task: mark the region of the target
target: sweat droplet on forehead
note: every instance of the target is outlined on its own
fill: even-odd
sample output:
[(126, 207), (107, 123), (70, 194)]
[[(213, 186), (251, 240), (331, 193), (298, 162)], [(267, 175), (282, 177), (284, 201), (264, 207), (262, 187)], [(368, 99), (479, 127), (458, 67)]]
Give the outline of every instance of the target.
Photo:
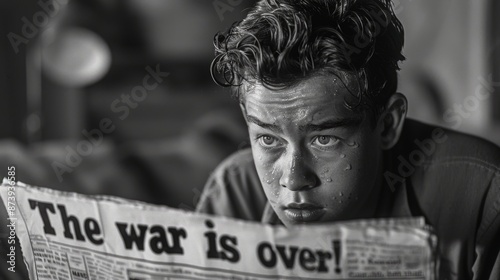
[(297, 117), (297, 118), (301, 119), (307, 116), (308, 114), (308, 110), (305, 108), (301, 108), (298, 110)]

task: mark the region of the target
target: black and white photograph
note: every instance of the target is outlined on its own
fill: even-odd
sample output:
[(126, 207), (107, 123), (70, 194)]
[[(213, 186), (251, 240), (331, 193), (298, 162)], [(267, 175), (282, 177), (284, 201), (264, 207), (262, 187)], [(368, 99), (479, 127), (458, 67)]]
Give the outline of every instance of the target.
[(45, 0), (0, 1), (0, 240), (0, 280), (124, 280), (225, 279), (258, 280), (270, 279), (407, 280), (500, 280), (500, 0)]

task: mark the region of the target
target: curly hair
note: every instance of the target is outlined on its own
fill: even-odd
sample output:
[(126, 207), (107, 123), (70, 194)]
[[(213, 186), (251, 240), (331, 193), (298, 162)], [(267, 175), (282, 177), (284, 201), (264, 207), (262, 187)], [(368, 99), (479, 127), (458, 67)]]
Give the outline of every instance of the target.
[(346, 84), (340, 76), (347, 73), (355, 78), (358, 90), (349, 90), (354, 99), (344, 103), (349, 108), (364, 107), (382, 109), (387, 99), (397, 90), (397, 71), (400, 69), (398, 63), (406, 58), (401, 53), (404, 42), (404, 29), (395, 15), (390, 0), (260, 0), (248, 14), (244, 20), (234, 23), (227, 32), (215, 34), (214, 42), (216, 55), (211, 65), (212, 78), (219, 85), (233, 88), (237, 97), (242, 98), (240, 88), (244, 81), (258, 82), (269, 88), (288, 88), (315, 74), (331, 73)]

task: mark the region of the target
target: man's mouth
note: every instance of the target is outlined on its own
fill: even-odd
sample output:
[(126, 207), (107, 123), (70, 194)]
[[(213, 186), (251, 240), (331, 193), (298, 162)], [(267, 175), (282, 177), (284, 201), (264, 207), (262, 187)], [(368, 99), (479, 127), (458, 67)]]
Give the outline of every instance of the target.
[(284, 213), (288, 219), (297, 223), (301, 223), (314, 222), (319, 220), (326, 212), (324, 208), (318, 205), (307, 203), (289, 203), (284, 208)]

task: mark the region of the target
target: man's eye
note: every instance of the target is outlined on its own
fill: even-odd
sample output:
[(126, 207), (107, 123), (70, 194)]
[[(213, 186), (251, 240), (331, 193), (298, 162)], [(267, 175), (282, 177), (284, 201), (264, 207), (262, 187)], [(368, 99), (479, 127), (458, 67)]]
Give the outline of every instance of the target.
[(315, 138), (313, 142), (319, 146), (324, 147), (329, 147), (334, 145), (338, 143), (339, 139), (335, 137), (331, 136), (319, 136)]
[(279, 143), (277, 139), (274, 137), (268, 135), (264, 135), (259, 137), (259, 142), (262, 146), (267, 147), (273, 147), (278, 146)]

